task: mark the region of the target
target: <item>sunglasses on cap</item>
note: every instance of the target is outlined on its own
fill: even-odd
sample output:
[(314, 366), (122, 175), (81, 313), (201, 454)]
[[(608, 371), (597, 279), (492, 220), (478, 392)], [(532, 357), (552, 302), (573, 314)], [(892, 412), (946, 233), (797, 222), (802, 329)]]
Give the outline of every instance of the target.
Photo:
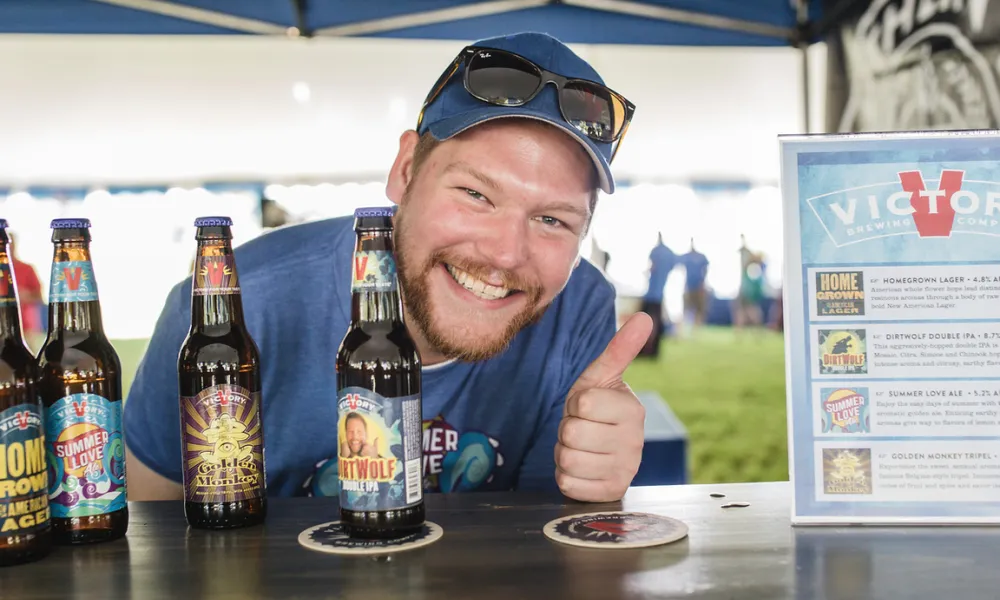
[(621, 95), (602, 84), (588, 80), (565, 77), (544, 69), (529, 59), (508, 51), (474, 46), (469, 46), (463, 49), (434, 85), (423, 104), (417, 122), (418, 131), (423, 120), (426, 108), (432, 103), (455, 74), (464, 66), (463, 84), (467, 92), (475, 98), (495, 106), (515, 107), (529, 103), (549, 82), (557, 86), (560, 111), (564, 120), (584, 135), (599, 143), (618, 143), (612, 153), (610, 163), (617, 152), (636, 107)]

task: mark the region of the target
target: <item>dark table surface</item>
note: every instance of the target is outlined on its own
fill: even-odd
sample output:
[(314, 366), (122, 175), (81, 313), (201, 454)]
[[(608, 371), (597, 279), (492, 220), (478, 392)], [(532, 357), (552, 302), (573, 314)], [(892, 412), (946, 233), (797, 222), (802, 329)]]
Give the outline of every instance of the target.
[[(276, 598), (427, 599), (476, 598), (519, 600), (654, 598), (756, 599), (815, 598), (854, 600), (865, 598), (922, 598), (945, 600), (1000, 597), (1000, 529), (988, 527), (791, 528), (790, 523), (790, 489), (787, 483), (633, 488), (622, 503), (595, 505), (567, 502), (559, 496), (506, 493), (427, 496), (428, 519), (444, 526), (444, 537), (430, 546), (391, 555), (390, 560), (322, 554), (299, 546), (296, 536), (308, 527), (336, 519), (335, 503), (328, 499), (271, 499), (265, 526), (227, 532), (206, 532), (187, 528), (179, 502), (130, 503), (131, 525), (125, 540), (85, 547), (59, 547), (42, 562), (0, 569), (1, 599), (72, 598), (160, 598), (239, 599)], [(566, 546), (548, 540), (541, 532), (544, 523), (561, 516), (609, 509), (653, 512), (678, 518), (690, 526), (688, 539), (665, 546), (630, 550), (599, 550)], [(750, 501), (748, 508), (721, 509), (726, 501)], [(727, 498), (710, 498), (710, 492), (726, 493)]]

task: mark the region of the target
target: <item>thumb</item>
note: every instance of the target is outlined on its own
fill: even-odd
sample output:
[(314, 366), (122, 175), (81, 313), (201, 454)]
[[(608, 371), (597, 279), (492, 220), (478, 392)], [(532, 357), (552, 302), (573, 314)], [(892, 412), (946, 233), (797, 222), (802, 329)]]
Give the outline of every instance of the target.
[(632, 315), (611, 340), (602, 354), (587, 367), (570, 390), (570, 395), (588, 389), (614, 386), (620, 382), (624, 372), (648, 340), (653, 328), (653, 322), (650, 316), (641, 312)]

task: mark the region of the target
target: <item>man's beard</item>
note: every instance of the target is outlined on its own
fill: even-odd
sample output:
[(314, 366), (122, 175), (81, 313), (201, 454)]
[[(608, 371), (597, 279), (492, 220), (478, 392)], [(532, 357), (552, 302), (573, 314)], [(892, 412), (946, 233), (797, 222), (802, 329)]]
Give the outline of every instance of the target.
[(397, 211), (394, 237), (396, 251), (397, 271), (408, 322), (416, 326), (432, 349), (448, 358), (469, 361), (487, 360), (503, 352), (522, 329), (538, 321), (548, 306), (540, 306), (542, 288), (508, 271), (498, 272), (504, 287), (524, 295), (527, 300), (525, 308), (514, 316), (502, 331), (493, 337), (467, 336), (462, 339), (457, 335), (448, 335), (443, 327), (434, 320), (428, 282), (430, 273), (440, 264), (446, 264), (466, 272), (478, 279), (484, 280), (498, 271), (490, 267), (474, 263), (444, 251), (436, 251), (422, 264), (409, 264), (406, 249), (409, 232), (406, 226), (405, 210), (401, 208)]

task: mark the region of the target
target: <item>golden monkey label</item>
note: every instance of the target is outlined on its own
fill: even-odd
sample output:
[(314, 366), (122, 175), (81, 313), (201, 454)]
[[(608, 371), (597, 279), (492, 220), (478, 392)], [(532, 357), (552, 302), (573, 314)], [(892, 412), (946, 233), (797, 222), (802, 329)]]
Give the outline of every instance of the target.
[(816, 272), (816, 300), (818, 316), (857, 316), (865, 314), (865, 296), (863, 275), (862, 271), (845, 271), (841, 272)]
[(359, 511), (400, 509), (418, 503), (422, 498), (422, 421), (419, 395), (389, 398), (360, 387), (348, 387), (341, 390), (338, 401), (338, 475), (340, 483), (340, 502), (342, 508)]
[(182, 423), (182, 445), (184, 457), (184, 483), (186, 500), (193, 502), (208, 503), (241, 501), (261, 497), (265, 494), (265, 473), (263, 457), (263, 440), (260, 416), (260, 394), (235, 385), (221, 384), (207, 388), (196, 396), (181, 398)]
[(824, 448), (822, 450), (824, 493), (829, 494), (872, 494), (872, 465), (870, 448)]
[(847, 375), (868, 374), (868, 368), (866, 346), (866, 333), (864, 329), (844, 329), (842, 330), (819, 330), (818, 334), (819, 350), (819, 373), (824, 375), (831, 374)]
[(50, 516), (46, 456), (42, 418), (37, 405), (25, 403), (0, 411), (0, 537), (29, 534), (47, 527)]

